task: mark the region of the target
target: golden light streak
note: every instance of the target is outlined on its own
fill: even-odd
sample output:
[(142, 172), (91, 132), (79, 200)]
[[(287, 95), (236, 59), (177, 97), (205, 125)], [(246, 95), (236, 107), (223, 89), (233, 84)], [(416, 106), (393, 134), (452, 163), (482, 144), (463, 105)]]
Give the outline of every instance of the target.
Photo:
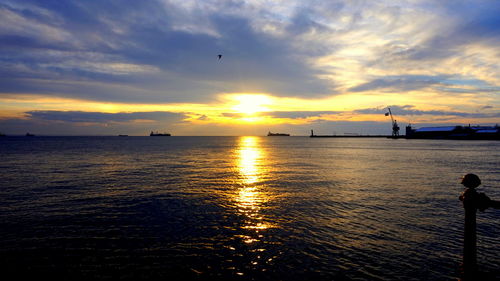
[(261, 190), (264, 186), (259, 184), (262, 178), (267, 172), (264, 166), (266, 158), (264, 152), (260, 147), (260, 138), (256, 137), (241, 137), (239, 140), (239, 146), (236, 151), (238, 156), (236, 162), (241, 178), (241, 185), (236, 194), (234, 200), (239, 213), (245, 217), (245, 224), (240, 228), (255, 231), (255, 234), (243, 235), (242, 237), (245, 243), (251, 243), (258, 242), (260, 237), (259, 232), (272, 227), (272, 224), (266, 222), (265, 217), (260, 213), (263, 204), (270, 200), (271, 196)]
[(257, 148), (258, 142), (258, 137), (240, 137), (239, 160), (238, 165), (240, 173), (243, 177), (243, 184), (251, 184), (257, 182), (259, 178), (260, 170), (258, 165), (262, 158), (262, 152)]

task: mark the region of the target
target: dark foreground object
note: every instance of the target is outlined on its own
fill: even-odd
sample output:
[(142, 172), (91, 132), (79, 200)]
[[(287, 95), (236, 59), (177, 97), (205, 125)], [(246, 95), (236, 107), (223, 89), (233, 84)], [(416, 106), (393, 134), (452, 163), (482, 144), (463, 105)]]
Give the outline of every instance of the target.
[(474, 174), (468, 174), (463, 177), (462, 182), (466, 189), (459, 198), (463, 203), (465, 211), (464, 237), (463, 260), (461, 267), (461, 276), (463, 281), (472, 280), (499, 280), (492, 275), (479, 272), (477, 265), (477, 251), (476, 216), (477, 210), (484, 211), (489, 208), (500, 209), (500, 201), (491, 200), (490, 198), (483, 193), (478, 193), (475, 188), (482, 184), (478, 176)]

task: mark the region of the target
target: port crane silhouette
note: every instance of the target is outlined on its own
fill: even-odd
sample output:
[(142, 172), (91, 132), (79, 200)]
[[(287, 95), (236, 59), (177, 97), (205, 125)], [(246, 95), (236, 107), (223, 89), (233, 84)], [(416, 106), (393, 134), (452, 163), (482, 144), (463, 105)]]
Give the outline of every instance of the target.
[(386, 116), (390, 115), (391, 119), (392, 127), (392, 137), (397, 137), (399, 136), (399, 132), (400, 128), (398, 124), (397, 125), (397, 120), (394, 119), (390, 108), (388, 106), (388, 111), (389, 112), (385, 113), (385, 117)]

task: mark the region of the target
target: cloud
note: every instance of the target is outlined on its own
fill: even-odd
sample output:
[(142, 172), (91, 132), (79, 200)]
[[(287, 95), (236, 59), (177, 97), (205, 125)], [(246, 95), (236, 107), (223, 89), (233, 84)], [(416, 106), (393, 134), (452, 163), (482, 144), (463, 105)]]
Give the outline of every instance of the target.
[[(302, 119), (314, 117), (320, 117), (324, 115), (342, 114), (345, 112), (337, 111), (274, 111), (270, 112), (262, 112), (258, 114), (258, 116), (267, 117), (277, 118), (296, 119)], [(248, 117), (248, 115), (241, 113), (222, 113), (221, 116), (231, 118), (243, 118)]]
[(74, 123), (98, 123), (121, 122), (128, 122), (140, 120), (145, 121), (163, 121), (178, 122), (185, 118), (185, 114), (166, 112), (143, 112), (121, 113), (84, 112), (82, 111), (31, 111), (25, 113), (27, 118), (33, 120), (54, 121), (58, 121)]
[(388, 77), (376, 79), (366, 83), (359, 85), (349, 89), (349, 91), (354, 92), (360, 92), (376, 90), (384, 90), (392, 92), (402, 92), (411, 91), (424, 88), (435, 85), (439, 85), (444, 78), (445, 77), (433, 76), (422, 76), (404, 76)]
[[(23, 93), (27, 87), (31, 92), (67, 96), (74, 96), (73, 89), (60, 90), (60, 84), (75, 84), (84, 81), (98, 88), (81, 93), (84, 97), (93, 96), (94, 100), (116, 101), (124, 98), (128, 100), (157, 101), (154, 96), (168, 96), (167, 100), (180, 101), (191, 101), (210, 100), (214, 94), (222, 92), (269, 92), (278, 95), (307, 95), (314, 96), (328, 94), (332, 86), (330, 82), (317, 77), (322, 71), (314, 69), (294, 55), (293, 38), (277, 38), (256, 29), (251, 15), (239, 12), (228, 3), (228, 13), (220, 3), (211, 3), (197, 9), (197, 4), (188, 5), (171, 1), (152, 1), (138, 5), (135, 1), (80, 2), (68, 1), (58, 6), (46, 1), (29, 1), (22, 8), (9, 2), (0, 6), (0, 12), (9, 16), (5, 26), (17, 26), (19, 30), (0, 29), (1, 48), (6, 51), (0, 58), (0, 72), (5, 79), (18, 79), (0, 91)], [(112, 90), (126, 87), (134, 90), (123, 96), (121, 91)], [(224, 55), (220, 62), (215, 57), (220, 53)]]
[[(317, 134), (391, 134), (390, 121), (351, 121), (342, 117), (376, 114), (382, 116), (386, 112), (386, 108), (366, 108), (348, 112), (325, 111), (311, 112), (268, 112), (266, 116), (297, 119), (312, 117), (308, 122), (291, 124), (250, 124), (243, 126), (236, 124), (224, 126), (216, 123), (194, 122), (184, 121), (189, 113), (151, 112), (109, 113), (73, 111), (34, 111), (26, 112), (25, 118), (0, 119), (0, 126), (3, 132), (9, 135), (22, 134), (30, 132), (40, 135), (116, 135), (120, 134), (147, 135), (152, 130), (167, 131), (177, 135), (264, 135), (268, 130), (291, 133), (293, 135), (309, 135), (311, 128)], [(486, 114), (429, 110), (418, 110), (413, 105), (396, 106), (392, 105), (391, 109), (396, 116), (436, 116), (431, 119), (419, 118), (419, 126), (438, 126), (442, 123), (457, 125), (450, 116), (470, 118), (483, 118), (500, 117), (499, 113)], [(206, 115), (197, 115), (195, 119), (199, 121), (207, 121)], [(239, 118), (238, 114), (225, 113), (225, 117)], [(337, 121), (328, 120), (330, 114), (341, 118)]]
[(460, 94), (461, 93), (476, 93), (480, 92), (485, 93), (489, 92), (494, 93), (500, 92), (500, 87), (496, 87), (485, 81), (478, 79), (473, 79), (462, 77), (458, 75), (437, 75), (433, 76), (425, 75), (404, 75), (402, 76), (384, 76), (356, 86), (349, 89), (350, 92), (365, 92), (370, 91), (381, 92), (409, 92), (417, 90), (425, 90), (437, 92), (444, 92)]
[(166, 131), (178, 133), (178, 128), (186, 127), (186, 124), (184, 120), (187, 116), (182, 113), (165, 112), (161, 111), (153, 112), (108, 113), (96, 112), (70, 111), (30, 111), (25, 113), (24, 118), (12, 118), (0, 119), (0, 127), (5, 134), (12, 135), (24, 135), (27, 131), (39, 135), (116, 135), (120, 134), (141, 135), (149, 135), (149, 131)]
[(202, 115), (195, 119), (202, 121), (209, 120), (209, 117), (203, 114), (204, 115)]
[(445, 30), (441, 30), (442, 32), (436, 33), (423, 42), (420, 46), (413, 51), (409, 58), (413, 60), (443, 60), (455, 55), (459, 57), (463, 54), (461, 47), (465, 47), (476, 44), (482, 44), (494, 47), (500, 43), (500, 20), (498, 16), (500, 12), (500, 7), (492, 1), (480, 1), (482, 4), (465, 1), (460, 2), (453, 2), (443, 3), (440, 8), (441, 12), (449, 14), (452, 24)]
[[(359, 108), (385, 103), (389, 92), (397, 104), (419, 104), (420, 108), (401, 108), (403, 114), (424, 114), (436, 118), (442, 114), (472, 118), (481, 116), (476, 111), (483, 106), (497, 106), (500, 86), (500, 18), (500, 7), (497, 0), (459, 1), (351, 1), (341, 0), (305, 2), (300, 0), (280, 1), (160, 0), (144, 1), (126, 0), (86, 1), (4, 0), (0, 5), (0, 94), (57, 97), (124, 104), (187, 104), (216, 105), (221, 95), (235, 93), (261, 93), (273, 97), (289, 97), (303, 100), (332, 102), (320, 108)], [(6, 104), (20, 111), (32, 112), (31, 119), (47, 122), (65, 122), (69, 120), (92, 120), (91, 116), (34, 112), (37, 108), (18, 109), (19, 104)], [(267, 116), (286, 119), (326, 119), (325, 115), (339, 113), (324, 111), (281, 111), (277, 104)], [(218, 119), (201, 111), (189, 113), (202, 121), (207, 118)], [(112, 122), (120, 116), (95, 116), (96, 123), (109, 117)], [(449, 108), (449, 111), (432, 111), (425, 108)], [(242, 117), (227, 112), (223, 117)], [(358, 106), (357, 100), (370, 96)], [(455, 98), (459, 95), (465, 100), (461, 102)], [(221, 60), (216, 59), (218, 54), (224, 55)]]
[(273, 117), (276, 118), (283, 118), (298, 119), (302, 119), (312, 117), (320, 117), (324, 115), (342, 114), (344, 112), (338, 111), (274, 111), (276, 112), (271, 112), (267, 113), (268, 115)]
[(221, 116), (225, 117), (234, 118), (241, 118), (245, 116), (245, 114), (239, 113), (221, 113)]
[[(362, 67), (387, 72), (389, 67), (399, 69), (394, 62), (424, 61), (431, 58), (443, 60), (451, 56), (462, 56), (458, 46), (479, 40), (490, 44), (498, 39), (497, 10), (492, 2), (484, 1), (485, 9), (464, 4), (454, 5), (442, 4), (432, 8), (420, 1), (389, 5), (367, 1), (357, 5), (344, 1), (334, 1), (310, 5), (297, 1), (289, 1), (286, 6), (271, 2), (169, 1), (151, 1), (139, 4), (135, 1), (114, 1), (94, 2), (67, 1), (58, 5), (45, 1), (26, 1), (21, 4), (9, 0), (0, 6), (0, 11), (5, 17), (5, 28), (0, 30), (1, 46), (5, 56), (0, 57), (0, 72), (5, 79), (16, 78), (16, 84), (8, 88), (12, 92), (22, 92), (23, 85), (35, 83), (31, 91), (37, 91), (39, 78), (46, 81), (44, 94), (67, 95), (73, 94), (50, 86), (63, 83), (84, 81), (102, 83), (98, 91), (88, 90), (87, 96), (106, 91), (105, 95), (96, 94), (93, 99), (118, 100), (122, 98), (121, 92), (111, 89), (127, 87), (135, 90), (123, 96), (127, 99), (148, 101), (161, 94), (171, 101), (191, 101), (210, 100), (214, 94), (222, 92), (264, 92), (279, 96), (315, 97), (338, 94), (345, 75)], [(445, 74), (403, 74), (375, 78), (349, 87), (350, 91), (383, 90), (407, 90), (420, 89), (438, 82)], [(319, 65), (314, 61), (325, 56), (337, 57), (339, 64), (337, 68), (328, 68)], [(217, 61), (215, 56), (220, 53), (224, 54), (223, 60)], [(429, 24), (439, 27), (434, 30), (426, 28)], [(449, 17), (438, 17), (439, 12)]]
[[(500, 113), (475, 113), (452, 111), (430, 110), (421, 110), (415, 109), (415, 106), (411, 105), (407, 105), (401, 106), (394, 105), (390, 106), (392, 114), (398, 116), (424, 115), (443, 116), (452, 116), (474, 118), (493, 118), (500, 117)], [(354, 113), (365, 114), (379, 114), (381, 115), (387, 113), (387, 108), (386, 107), (382, 108), (375, 108), (359, 109), (354, 111)]]

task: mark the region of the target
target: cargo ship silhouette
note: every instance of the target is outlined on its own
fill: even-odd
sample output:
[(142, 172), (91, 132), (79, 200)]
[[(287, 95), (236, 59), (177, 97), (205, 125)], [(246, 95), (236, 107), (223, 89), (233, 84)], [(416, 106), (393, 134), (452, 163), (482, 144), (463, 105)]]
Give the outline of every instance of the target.
[(284, 133), (273, 133), (269, 131), (267, 135), (268, 136), (290, 136), (290, 134)]
[(171, 134), (169, 133), (163, 133), (155, 132), (151, 131), (150, 136), (171, 136)]

